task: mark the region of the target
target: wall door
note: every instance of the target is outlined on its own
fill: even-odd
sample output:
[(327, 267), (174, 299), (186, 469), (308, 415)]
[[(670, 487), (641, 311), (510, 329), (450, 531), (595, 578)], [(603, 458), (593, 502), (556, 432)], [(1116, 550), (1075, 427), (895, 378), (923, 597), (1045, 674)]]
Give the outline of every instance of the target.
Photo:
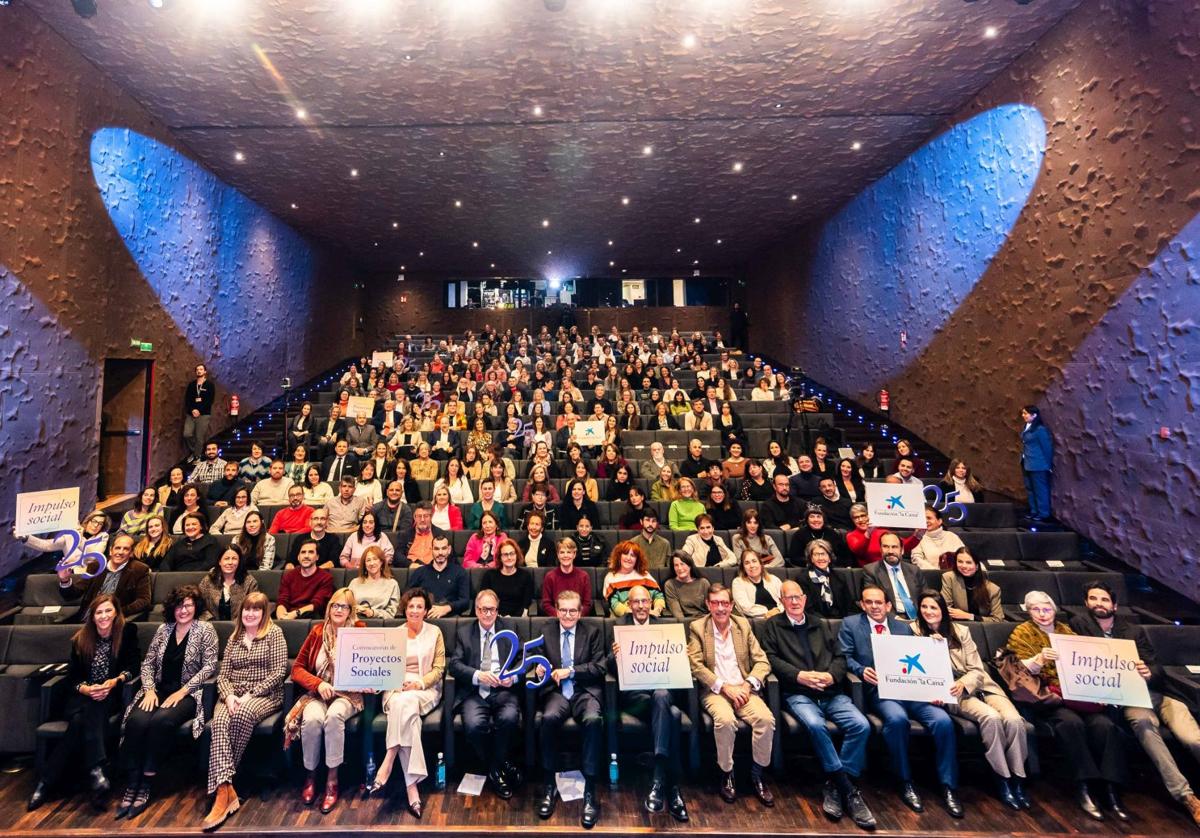
[(153, 361), (142, 359), (105, 359), (104, 367), (100, 429), (100, 463), (98, 483), (98, 498), (102, 501), (113, 496), (136, 493), (146, 484), (149, 459), (149, 443), (150, 417), (153, 381)]

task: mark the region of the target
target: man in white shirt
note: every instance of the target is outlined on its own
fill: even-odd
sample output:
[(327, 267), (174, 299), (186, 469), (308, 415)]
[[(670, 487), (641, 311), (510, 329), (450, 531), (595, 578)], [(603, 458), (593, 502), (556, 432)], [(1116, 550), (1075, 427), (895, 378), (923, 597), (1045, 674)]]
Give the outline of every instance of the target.
[(897, 463), (897, 471), (889, 477), (898, 478), (889, 482), (898, 482), (902, 484), (911, 485), (923, 486), (922, 480), (914, 475), (915, 466), (912, 460), (907, 458), (901, 458)]
[(293, 481), (284, 475), (285, 465), (281, 459), (273, 459), (270, 466), (269, 477), (257, 482), (251, 492), (251, 503), (259, 508), (265, 505), (288, 505), (288, 490), (293, 486)]
[(733, 755), (738, 719), (751, 726), (753, 760), (751, 777), (756, 796), (767, 807), (775, 805), (773, 795), (766, 785), (762, 771), (771, 764), (775, 719), (761, 696), (771, 666), (752, 630), (748, 619), (733, 615), (732, 594), (722, 583), (714, 583), (709, 589), (706, 600), (710, 614), (689, 624), (688, 655), (693, 675), (701, 684), (702, 704), (713, 720), (718, 765), (723, 776), (719, 792), (726, 804), (736, 801)]

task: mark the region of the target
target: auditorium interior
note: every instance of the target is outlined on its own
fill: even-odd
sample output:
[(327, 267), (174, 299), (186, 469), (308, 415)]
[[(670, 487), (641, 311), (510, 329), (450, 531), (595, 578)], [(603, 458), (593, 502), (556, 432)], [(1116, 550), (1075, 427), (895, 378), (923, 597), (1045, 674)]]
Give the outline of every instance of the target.
[[(520, 719), (500, 768), (481, 767), (460, 703), (483, 681), (449, 674), (474, 623), (493, 547), (524, 543), (535, 488), (566, 518), (582, 483), (599, 554), (575, 562), (592, 599), (580, 620), (610, 651), (629, 606), (612, 582), (646, 518), (628, 500), (637, 491), (670, 552), (642, 572), (666, 623), (684, 623), (693, 682), (668, 693), (679, 777), (662, 768), (655, 718), (628, 710), (612, 650), (598, 686), (600, 774), (587, 774), (582, 826), (597, 832), (733, 834), (1188, 835), (1200, 828), (1200, 623), (1200, 228), (1200, 0), (0, 0), (0, 466), (0, 831), (7, 835), (267, 834), (577, 832), (582, 805), (566, 795), (541, 812), (547, 749), (561, 770), (586, 770), (591, 728), (570, 717), (547, 746), (545, 693), (571, 700), (582, 651), (552, 650), (571, 689), (516, 687)], [(350, 528), (333, 527), (335, 598), (365, 576), (363, 517), (369, 515), (401, 593), (430, 560), (442, 530), (468, 578), (470, 604), (429, 618), (451, 666), (398, 760), (423, 751), (430, 772), (405, 802), (403, 781), (372, 791), (381, 764), (394, 758), (391, 696), (355, 693), (338, 783), (306, 768), (298, 717), (329, 698), (295, 679), (333, 617), (285, 605), (313, 530), (293, 524), (286, 486), (304, 486), (303, 514), (365, 497)], [(213, 797), (216, 746), (239, 698), (212, 668), (195, 688), (195, 717), (175, 726), (161, 777), (126, 782), (126, 713), (137, 715), (155, 649), (189, 670), (170, 629), (180, 591), (209, 579), (225, 611), (211, 616), (222, 668), (252, 645), (220, 568), (257, 511), (249, 571), (287, 645), (287, 674)], [(859, 789), (874, 819), (859, 819), (821, 752), (772, 656), (770, 676), (744, 682), (774, 721), (763, 766), (756, 722), (737, 721), (727, 790), (716, 711), (728, 668), (744, 669), (716, 625), (716, 688), (696, 668), (714, 642), (671, 601), (678, 551), (691, 555), (709, 605), (724, 587), (751, 649), (774, 648), (769, 622), (795, 620), (778, 590), (804, 592), (814, 633), (829, 631), (840, 668), (831, 685), (870, 726)], [(958, 781), (946, 783), (943, 740), (910, 712), (911, 777), (897, 777), (896, 733), (846, 639), (873, 589), (922, 633), (930, 600), (1017, 705), (1030, 806), (995, 776), (994, 732), (946, 704)], [(1062, 623), (1100, 625), (1100, 640), (1137, 639), (1152, 707), (1089, 703), (1044, 693), (1048, 660), (1012, 654), (1046, 598)], [(80, 702), (120, 644), (98, 632), (96, 596), (120, 603), (132, 573), (110, 555), (127, 542), (149, 596), (123, 616), (139, 657), (89, 716)], [(533, 579), (528, 607), (506, 616), (523, 641), (561, 630), (541, 600), (559, 542), (589, 535), (544, 516), (549, 559), (520, 552), (518, 572)], [(929, 524), (897, 529), (903, 556), (888, 588), (874, 489), (919, 486)], [(23, 529), (22, 494), (77, 490), (68, 534)], [(1090, 779), (1068, 757), (1066, 715), (1106, 760)], [(760, 578), (744, 569), (745, 512), (763, 518)], [(481, 478), (495, 474), (501, 533), (483, 538)], [(792, 526), (780, 522), (777, 474), (806, 505)], [(651, 802), (664, 770), (688, 810)], [(729, 558), (699, 533), (686, 482)], [(697, 471), (695, 482), (659, 473), (659, 455)], [(405, 627), (409, 599), (366, 626)], [(202, 565), (186, 527), (194, 517), (211, 551)], [(830, 572), (811, 571), (812, 543), (830, 546)], [(432, 504), (433, 552), (412, 520)], [(405, 519), (387, 497), (398, 465)], [(237, 483), (215, 504), (225, 464)], [(543, 477), (533, 456), (544, 438), (550, 457)], [(1028, 706), (1013, 684), (1044, 686)], [(572, 409), (597, 438), (576, 438)], [(955, 551), (984, 573), (964, 578)], [(458, 785), (486, 773), (481, 795)]]

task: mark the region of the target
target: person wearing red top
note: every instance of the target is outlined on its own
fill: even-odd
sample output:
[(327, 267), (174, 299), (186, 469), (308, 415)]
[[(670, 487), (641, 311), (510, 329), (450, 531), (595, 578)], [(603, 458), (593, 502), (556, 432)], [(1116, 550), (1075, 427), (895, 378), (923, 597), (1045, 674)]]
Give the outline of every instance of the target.
[(328, 571), (317, 567), (317, 544), (309, 538), (301, 542), (297, 557), (297, 567), (285, 572), (280, 582), (276, 619), (292, 619), (322, 614), (334, 591), (333, 577)]
[(309, 533), (311, 529), (310, 521), (314, 508), (304, 503), (304, 488), (299, 485), (293, 485), (288, 492), (289, 505), (277, 512), (273, 518), (269, 532), (273, 534), (284, 533)]
[[(855, 558), (860, 568), (883, 559), (879, 540), (891, 530), (881, 527), (870, 527), (868, 509), (865, 504), (853, 504), (849, 510), (854, 529), (846, 534), (846, 545)], [(918, 530), (906, 538), (901, 538), (904, 553), (908, 553), (920, 543), (925, 530)]]
[(546, 616), (557, 616), (556, 606), (558, 595), (565, 590), (577, 591), (581, 599), (581, 614), (589, 617), (592, 613), (592, 578), (587, 571), (574, 567), (577, 550), (576, 544), (571, 537), (565, 537), (558, 542), (557, 549), (558, 566), (547, 572), (543, 581), (541, 603), (541, 613)]
[(344, 760), (345, 725), (347, 720), (363, 710), (363, 693), (335, 690), (333, 686), (338, 629), (349, 626), (362, 627), (365, 623), (355, 620), (356, 602), (354, 593), (349, 588), (343, 588), (331, 595), (323, 622), (313, 625), (293, 663), (292, 678), (303, 693), (287, 715), (284, 726), (285, 750), (297, 738), (301, 739), (306, 778), (301, 795), (303, 805), (311, 805), (316, 797), (316, 777), (323, 744), (327, 771), (326, 785), (320, 809), (324, 815), (333, 809), (338, 799), (338, 772)]

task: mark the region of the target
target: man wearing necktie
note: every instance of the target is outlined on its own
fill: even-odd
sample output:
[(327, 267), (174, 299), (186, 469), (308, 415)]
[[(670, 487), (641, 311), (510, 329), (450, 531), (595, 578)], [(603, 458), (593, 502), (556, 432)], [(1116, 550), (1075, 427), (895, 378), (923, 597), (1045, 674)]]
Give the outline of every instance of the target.
[(335, 443), (334, 452), (323, 461), (321, 467), (322, 475), (325, 481), (336, 487), (343, 477), (356, 477), (358, 470), (358, 457), (349, 451), (349, 444), (345, 439), (340, 439)]
[(917, 618), (915, 602), (924, 586), (922, 570), (912, 563), (903, 561), (903, 546), (900, 537), (894, 533), (887, 532), (880, 539), (881, 560), (867, 565), (864, 569), (865, 581), (870, 581), (882, 587), (893, 606), (896, 617), (911, 621)]
[(512, 736), (520, 724), (518, 676), (500, 679), (499, 675), (508, 650), (507, 644), (495, 645), (496, 632), (516, 629), (511, 622), (498, 616), (499, 598), (493, 590), (483, 589), (475, 597), (476, 622), (459, 625), (454, 651), (448, 669), (457, 683), (473, 687), (457, 689), (455, 710), (461, 709), (465, 734), (481, 765), (486, 767), (487, 781), (501, 799), (513, 797), (513, 787), (521, 782), (521, 772), (508, 758)]
[[(868, 574), (863, 585), (859, 601), (863, 613), (847, 617), (843, 622), (838, 637), (838, 643), (850, 672), (863, 680), (866, 709), (883, 719), (883, 735), (891, 760), (892, 769), (901, 783), (901, 799), (914, 811), (923, 812), (923, 804), (913, 785), (909, 755), (910, 717), (928, 729), (935, 743), (937, 773), (941, 784), (944, 806), (953, 817), (962, 818), (964, 810), (956, 795), (958, 768), (954, 725), (946, 711), (928, 702), (881, 699), (878, 694), (872, 636), (889, 634), (911, 636), (913, 632), (908, 623), (891, 615), (892, 605), (888, 588)], [(899, 538), (889, 533), (896, 543), (899, 550)]]
[[(545, 623), (543, 629), (544, 645), (542, 651), (551, 664), (549, 676), (541, 689), (542, 713), (540, 740), (544, 787), (536, 809), (540, 818), (547, 819), (553, 814), (557, 797), (556, 774), (562, 727), (568, 718), (574, 718), (581, 729), (583, 742), (582, 767), (585, 783), (581, 824), (584, 828), (592, 828), (600, 817), (600, 807), (596, 795), (596, 780), (600, 771), (603, 740), (602, 690), (606, 671), (606, 658), (601, 630), (581, 621), (581, 598), (575, 590), (563, 590), (558, 595), (556, 603), (557, 619)], [(539, 681), (546, 673), (540, 664), (533, 673)]]

